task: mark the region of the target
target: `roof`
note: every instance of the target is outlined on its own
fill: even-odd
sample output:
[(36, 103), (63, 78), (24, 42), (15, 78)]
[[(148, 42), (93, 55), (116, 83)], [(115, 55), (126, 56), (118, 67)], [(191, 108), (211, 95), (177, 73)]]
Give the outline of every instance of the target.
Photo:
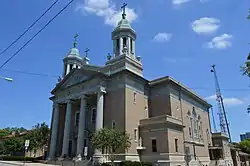
[(33, 131), (31, 130), (29, 130), (24, 132), (18, 133), (12, 133), (8, 135), (1, 137), (0, 138), (1, 140), (10, 138), (23, 136)]
[(129, 30), (135, 34), (135, 32), (131, 26), (130, 23), (126, 18), (127, 17), (123, 17), (118, 23), (115, 29), (114, 29), (113, 33), (118, 31), (121, 30)]
[(71, 48), (70, 50), (65, 58), (67, 58), (72, 57), (77, 58), (81, 60), (83, 59), (80, 55), (79, 50), (75, 47)]
[(197, 94), (193, 91), (187, 87), (183, 84), (178, 81), (175, 80), (169, 76), (164, 76), (166, 77), (162, 77), (154, 80), (151, 80), (149, 83), (150, 86), (155, 86), (169, 81), (178, 86), (182, 88), (182, 90), (186, 91), (185, 92), (199, 100), (200, 102), (210, 107), (212, 107), (212, 105), (210, 104)]
[(70, 71), (71, 72), (67, 74), (63, 79), (64, 80), (61, 80), (51, 92), (52, 94), (56, 92), (71, 76), (78, 71), (86, 71), (91, 74), (91, 76), (88, 80), (100, 75), (104, 75), (102, 72), (98, 71), (91, 70), (87, 70), (83, 68), (78, 69), (74, 68), (74, 69)]

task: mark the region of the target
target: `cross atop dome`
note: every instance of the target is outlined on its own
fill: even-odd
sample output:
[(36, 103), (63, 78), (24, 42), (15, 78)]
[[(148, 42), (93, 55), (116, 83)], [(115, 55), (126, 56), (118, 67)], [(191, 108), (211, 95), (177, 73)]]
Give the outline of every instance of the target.
[(74, 37), (74, 40), (73, 47), (76, 48), (78, 35), (77, 32)]
[(124, 5), (120, 8), (123, 10), (122, 18), (125, 19), (126, 17), (126, 8), (127, 4), (125, 3), (122, 4)]

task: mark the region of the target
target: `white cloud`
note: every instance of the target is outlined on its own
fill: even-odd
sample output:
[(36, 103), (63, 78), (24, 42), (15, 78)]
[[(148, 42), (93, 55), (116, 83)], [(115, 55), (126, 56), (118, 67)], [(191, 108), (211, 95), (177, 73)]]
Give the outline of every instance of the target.
[[(116, 5), (110, 0), (85, 0), (83, 5), (78, 6), (77, 9), (77, 10), (81, 10), (84, 12), (90, 13), (104, 18), (105, 24), (111, 25), (112, 26), (116, 26), (118, 22), (121, 18), (122, 12), (120, 9), (121, 8), (117, 9)], [(127, 19), (130, 23), (138, 18), (138, 16), (135, 11), (135, 10), (130, 8), (126, 8)]]
[(153, 41), (158, 42), (166, 42), (170, 40), (171, 40), (172, 36), (172, 34), (168, 33), (159, 33), (155, 35), (153, 39)]
[(215, 37), (209, 42), (207, 44), (208, 48), (223, 49), (227, 48), (228, 47), (232, 46), (232, 40), (233, 36), (229, 34), (222, 34), (222, 35)]
[(172, 4), (176, 5), (180, 5), (188, 2), (192, 0), (172, 0)]
[(200, 0), (201, 3), (205, 3), (209, 1), (210, 0)]
[[(233, 97), (229, 97), (231, 98), (223, 98), (223, 101), (226, 106), (231, 106), (240, 105), (244, 103), (244, 101), (240, 99)], [(207, 100), (216, 100), (216, 95), (211, 95), (211, 96), (204, 98)]]
[(209, 34), (213, 33), (218, 30), (219, 26), (220, 27), (219, 23), (220, 25), (220, 20), (219, 20), (215, 18), (208, 17), (205, 17), (201, 18), (192, 22), (191, 25), (192, 28), (196, 33), (201, 34)]

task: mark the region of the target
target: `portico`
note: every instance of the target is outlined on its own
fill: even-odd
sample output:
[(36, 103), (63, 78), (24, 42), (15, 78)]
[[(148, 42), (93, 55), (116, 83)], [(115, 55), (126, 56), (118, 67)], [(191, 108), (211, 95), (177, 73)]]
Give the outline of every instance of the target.
[[(106, 92), (105, 87), (99, 84), (90, 88), (84, 89), (83, 87), (88, 87), (88, 80), (85, 84), (71, 87), (63, 88), (63, 90), (59, 88), (51, 99), (53, 102), (52, 130), (51, 136), (50, 153), (49, 155), (50, 159), (54, 159), (58, 157), (64, 158), (70, 158), (77, 157), (78, 160), (82, 160), (83, 157), (88, 153), (93, 153), (94, 149), (89, 149), (92, 145), (87, 145), (88, 139), (88, 132), (94, 132), (94, 130), (98, 130), (103, 128), (104, 97)], [(60, 137), (62, 140), (62, 147), (59, 149), (57, 145), (59, 141)], [(60, 119), (64, 119), (63, 124), (59, 125)], [(88, 152), (83, 153), (86, 148)], [(89, 117), (92, 120), (89, 124)], [(64, 130), (60, 134), (59, 130)], [(66, 93), (68, 95), (62, 95)]]

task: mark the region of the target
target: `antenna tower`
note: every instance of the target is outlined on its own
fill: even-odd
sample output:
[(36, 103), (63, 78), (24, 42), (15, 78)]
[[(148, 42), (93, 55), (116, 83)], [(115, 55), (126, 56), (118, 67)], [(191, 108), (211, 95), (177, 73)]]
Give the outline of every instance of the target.
[(213, 72), (215, 81), (216, 95), (216, 99), (218, 107), (218, 111), (220, 124), (220, 128), (222, 133), (228, 135), (230, 143), (231, 141), (231, 136), (230, 132), (227, 118), (225, 109), (223, 101), (223, 97), (222, 97), (219, 85), (218, 78), (216, 72), (215, 65), (210, 66), (212, 67), (211, 72)]

